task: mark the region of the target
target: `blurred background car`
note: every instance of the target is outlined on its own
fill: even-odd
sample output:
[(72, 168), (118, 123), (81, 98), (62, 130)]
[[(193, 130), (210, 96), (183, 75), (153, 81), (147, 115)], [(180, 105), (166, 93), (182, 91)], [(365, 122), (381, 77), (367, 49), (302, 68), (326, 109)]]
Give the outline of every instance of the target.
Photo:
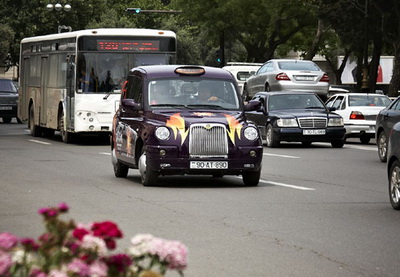
[(223, 69), (230, 71), (233, 75), (237, 81), (238, 83), (241, 94), (243, 94), (243, 87), (246, 80), (251, 76), (255, 74), (262, 64), (263, 63), (246, 63), (232, 62), (228, 62), (226, 67), (224, 65)]
[(335, 112), (343, 117), (344, 123), (346, 130), (346, 138), (355, 137), (359, 137), (362, 144), (368, 144), (371, 139), (375, 137), (375, 132), (376, 118), (379, 112), (392, 102), (387, 96), (379, 94), (357, 93), (346, 93), (344, 94), (337, 94), (332, 96), (327, 100), (326, 104), (328, 107), (335, 108)]
[(314, 91), (324, 102), (327, 98), (329, 86), (329, 76), (323, 71), (314, 62), (307, 60), (285, 59), (273, 59), (268, 61), (252, 76), (244, 83), (244, 93), (248, 99), (252, 98), (257, 92), (266, 91)]
[(3, 122), (6, 123), (10, 123), (14, 117), (17, 118), (17, 121), (20, 122), (17, 117), (18, 92), (17, 88), (12, 80), (3, 78), (0, 78), (0, 118), (1, 116)]
[(389, 192), (390, 202), (393, 208), (400, 211), (400, 123), (396, 123), (391, 130), (389, 136), (390, 137), (388, 145), (387, 173), (389, 186)]
[(260, 130), (263, 139), (265, 139), (267, 147), (278, 147), (281, 141), (296, 142), (300, 142), (305, 146), (309, 146), (314, 142), (330, 142), (333, 148), (343, 148), (345, 131), (342, 117), (334, 113), (330, 112), (318, 96), (314, 93), (300, 92), (258, 92), (250, 102), (257, 101), (261, 101), (261, 110), (245, 112), (248, 119), (254, 121)]
[(379, 158), (382, 162), (387, 162), (387, 150), (389, 135), (391, 130), (396, 123), (400, 121), (400, 97), (396, 98), (389, 106), (380, 111), (376, 119), (376, 142), (378, 150), (378, 154)]

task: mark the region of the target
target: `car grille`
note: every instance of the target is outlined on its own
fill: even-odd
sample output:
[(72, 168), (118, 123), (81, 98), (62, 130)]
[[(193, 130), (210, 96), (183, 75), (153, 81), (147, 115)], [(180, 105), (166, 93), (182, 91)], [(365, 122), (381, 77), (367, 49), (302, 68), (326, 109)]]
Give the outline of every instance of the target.
[(194, 124), (190, 126), (189, 139), (189, 153), (190, 157), (227, 157), (228, 151), (228, 146), (227, 133), (225, 125), (221, 124)]
[(301, 128), (325, 128), (327, 124), (327, 122), (326, 118), (315, 117), (312, 117), (308, 118), (301, 118), (299, 119), (299, 123)]

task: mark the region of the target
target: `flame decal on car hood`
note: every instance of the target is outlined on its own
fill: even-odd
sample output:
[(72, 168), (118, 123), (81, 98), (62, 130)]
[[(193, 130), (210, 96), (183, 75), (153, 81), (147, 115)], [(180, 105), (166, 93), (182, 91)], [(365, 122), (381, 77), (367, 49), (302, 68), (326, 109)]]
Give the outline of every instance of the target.
[(185, 130), (185, 123), (184, 119), (180, 116), (180, 113), (176, 113), (176, 114), (171, 115), (169, 120), (167, 120), (166, 125), (166, 126), (171, 128), (173, 131), (175, 140), (177, 137), (178, 132), (181, 136), (182, 139), (181, 142), (182, 145), (188, 134), (189, 130)]
[(240, 137), (242, 126), (243, 128), (242, 124), (240, 124), (238, 120), (232, 116), (227, 114), (224, 114), (228, 122), (229, 126), (229, 130), (227, 130), (229, 137), (234, 145), (235, 145), (235, 131), (240, 141)]

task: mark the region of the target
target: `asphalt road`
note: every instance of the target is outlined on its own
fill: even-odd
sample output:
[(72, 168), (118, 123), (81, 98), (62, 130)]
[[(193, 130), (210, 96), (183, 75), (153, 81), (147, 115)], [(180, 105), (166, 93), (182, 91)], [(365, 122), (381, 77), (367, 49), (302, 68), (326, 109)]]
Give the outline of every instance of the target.
[(63, 144), (59, 136), (49, 139), (31, 137), (25, 124), (7, 124), (0, 123), (0, 232), (8, 231), (20, 236), (38, 236), (44, 229), (37, 211), (40, 207), (66, 202), (71, 208), (68, 216), (79, 222), (88, 223), (94, 221), (112, 220), (118, 224), (124, 233), (124, 238), (117, 243), (121, 251), (129, 246), (129, 239), (139, 233), (149, 233), (160, 237), (182, 241), (189, 248), (189, 263), (185, 277), (279, 276), (400, 276), (399, 251), (400, 212), (393, 210), (389, 204), (386, 173), (386, 164), (379, 162), (374, 142), (363, 146), (356, 140), (350, 140), (343, 149), (332, 149), (329, 144), (313, 144), (309, 149), (297, 144), (283, 144), (282, 148), (274, 149), (264, 148), (262, 180), (258, 187), (244, 187), (240, 177), (213, 178), (206, 176), (185, 177), (181, 176), (161, 178), (158, 187), (143, 187), (137, 170), (130, 170), (127, 180), (114, 177), (110, 157), (110, 145), (85, 139), (75, 144)]

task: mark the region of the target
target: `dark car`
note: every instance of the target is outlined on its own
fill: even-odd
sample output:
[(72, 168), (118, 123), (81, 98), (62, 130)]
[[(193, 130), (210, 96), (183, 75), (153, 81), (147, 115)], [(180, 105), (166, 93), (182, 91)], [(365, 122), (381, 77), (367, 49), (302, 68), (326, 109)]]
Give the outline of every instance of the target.
[(375, 128), (376, 142), (378, 150), (378, 154), (379, 158), (382, 162), (387, 162), (387, 148), (389, 135), (391, 130), (396, 123), (400, 121), (400, 97), (396, 98), (391, 104), (379, 112), (376, 118), (376, 124)]
[(227, 71), (219, 68), (196, 66), (158, 65), (156, 66), (145, 66), (134, 68), (129, 73), (123, 89), (119, 108), (114, 117), (111, 148), (115, 177), (126, 177), (130, 168), (138, 168), (141, 175), (143, 185), (147, 186), (156, 185), (159, 175), (171, 175), (184, 174), (221, 176), (226, 175), (242, 175), (244, 185), (256, 186), (259, 182), (263, 152), (262, 143), (257, 126), (245, 119), (244, 108), (252, 109), (251, 103), (245, 106), (241, 100), (241, 95), (234, 77)]
[(339, 148), (343, 147), (345, 131), (342, 117), (330, 111), (324, 104), (316, 94), (304, 92), (258, 92), (250, 102), (259, 101), (262, 106), (258, 111), (250, 111), (246, 113), (249, 120), (254, 121), (259, 128), (263, 139), (265, 138), (267, 147), (278, 147), (281, 141), (296, 142), (302, 142), (304, 146), (309, 146), (313, 142), (330, 142), (332, 147)]
[(0, 116), (2, 119), (4, 123), (10, 123), (14, 117), (18, 119), (17, 116), (18, 96), (18, 92), (17, 88), (12, 80), (8, 79), (0, 79)]
[(388, 176), (390, 202), (393, 208), (400, 211), (400, 123), (396, 123), (391, 130), (389, 134), (388, 152), (387, 161), (387, 170)]

